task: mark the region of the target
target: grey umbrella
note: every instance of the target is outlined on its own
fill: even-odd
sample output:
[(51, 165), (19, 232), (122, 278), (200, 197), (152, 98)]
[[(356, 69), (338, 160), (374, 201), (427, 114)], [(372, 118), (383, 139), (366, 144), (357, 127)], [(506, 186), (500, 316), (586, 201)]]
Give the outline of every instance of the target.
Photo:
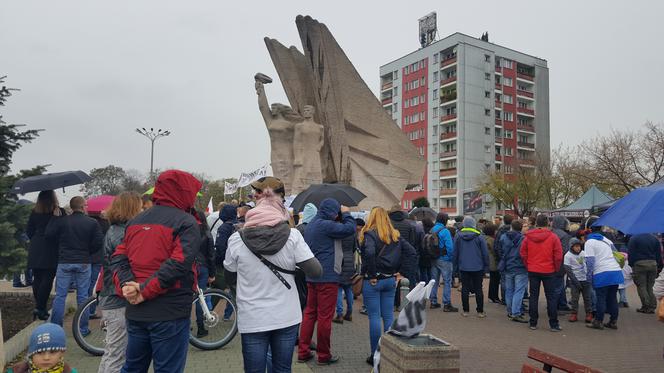
[(23, 194), (46, 190), (54, 190), (68, 186), (81, 184), (92, 179), (91, 177), (83, 171), (78, 170), (76, 171), (71, 171), (39, 175), (25, 178), (17, 181), (12, 188), (11, 193), (16, 194)]
[(318, 207), (324, 198), (334, 198), (341, 204), (349, 207), (358, 205), (367, 196), (355, 188), (349, 185), (340, 183), (338, 184), (314, 184), (297, 195), (290, 205), (296, 212), (302, 211), (304, 207), (307, 203), (312, 203)]
[(417, 207), (410, 211), (409, 216), (410, 218), (415, 219), (420, 221), (427, 217), (434, 221), (436, 220), (437, 215), (436, 211), (428, 207)]

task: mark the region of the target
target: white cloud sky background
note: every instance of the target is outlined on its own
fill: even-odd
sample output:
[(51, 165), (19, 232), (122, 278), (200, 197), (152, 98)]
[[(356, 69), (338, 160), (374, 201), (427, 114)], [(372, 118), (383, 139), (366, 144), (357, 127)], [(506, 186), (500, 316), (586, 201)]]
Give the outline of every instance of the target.
[(417, 19), (431, 11), (438, 11), (439, 38), (458, 31), (477, 37), (488, 30), (491, 41), (548, 60), (550, 73), (551, 145), (577, 144), (611, 128), (638, 128), (646, 121), (663, 122), (664, 52), (661, 25), (664, 3), (651, 1), (614, 2), (588, 1), (535, 2), (531, 1), (468, 2), (350, 1), (287, 1), (241, 2), (209, 1), (121, 1), (107, 2), (71, 1), (44, 2), (27, 0), (3, 2), (0, 14), (0, 76), (8, 74), (7, 85), (22, 89), (10, 98), (2, 112), (6, 121), (46, 129), (34, 143), (27, 145), (14, 156), (14, 169), (29, 168), (38, 164), (51, 164), (50, 172), (74, 169), (88, 170), (112, 164), (128, 169), (149, 170), (149, 140), (133, 132), (136, 127), (170, 128), (172, 135), (157, 142), (154, 168), (174, 167), (204, 173), (214, 178), (233, 177), (269, 162), (269, 139), (257, 106), (252, 76), (260, 70), (276, 79), (266, 90), (270, 102), (287, 102), (262, 39), (266, 35), (285, 43), (302, 48), (294, 21), (297, 14), (308, 14), (327, 25), (368, 85), (377, 93), (379, 66), (418, 48)]

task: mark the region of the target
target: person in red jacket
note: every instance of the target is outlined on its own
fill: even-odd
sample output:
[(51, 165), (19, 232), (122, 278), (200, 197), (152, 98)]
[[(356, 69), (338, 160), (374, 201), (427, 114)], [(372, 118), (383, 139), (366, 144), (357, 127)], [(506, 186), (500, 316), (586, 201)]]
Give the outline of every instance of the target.
[(195, 258), (200, 246), (201, 238), (199, 226), (193, 208), (197, 192), (201, 187), (201, 183), (189, 173), (177, 170), (169, 170), (159, 175), (152, 198), (155, 205), (128, 222), (122, 243), (118, 245), (111, 259), (111, 268), (117, 295), (125, 298), (129, 303), (126, 309), (127, 330), (128, 338), (125, 364), (121, 372), (147, 372), (151, 362), (155, 373), (175, 373), (184, 371), (190, 332), (191, 303), (195, 281)]
[(563, 257), (561, 241), (553, 232), (548, 229), (549, 221), (545, 215), (538, 215), (536, 219), (536, 228), (529, 231), (525, 234), (520, 250), (522, 260), (528, 270), (530, 294), (529, 303), (530, 329), (537, 330), (540, 285), (543, 285), (547, 304), (547, 312), (549, 319), (549, 324), (551, 332), (557, 332), (561, 331), (557, 315), (557, 306), (558, 296), (555, 276), (561, 265)]

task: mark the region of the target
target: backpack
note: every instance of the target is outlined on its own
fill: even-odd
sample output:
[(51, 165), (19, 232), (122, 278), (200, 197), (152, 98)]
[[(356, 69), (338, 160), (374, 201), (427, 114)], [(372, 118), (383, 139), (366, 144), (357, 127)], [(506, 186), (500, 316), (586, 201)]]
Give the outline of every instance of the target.
[(445, 228), (443, 226), (442, 228), (437, 230), (438, 231), (432, 230), (431, 232), (424, 235), (422, 246), (424, 250), (423, 251), (428, 254), (431, 259), (436, 259), (440, 256), (444, 256), (447, 255), (447, 251), (446, 247), (440, 248), (439, 246), (440, 242), (438, 234)]

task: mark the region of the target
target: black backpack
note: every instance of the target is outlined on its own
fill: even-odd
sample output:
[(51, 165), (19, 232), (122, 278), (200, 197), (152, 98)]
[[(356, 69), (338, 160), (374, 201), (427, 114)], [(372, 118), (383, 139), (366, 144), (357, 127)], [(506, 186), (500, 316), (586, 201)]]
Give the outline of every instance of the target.
[(445, 228), (443, 227), (435, 231), (432, 229), (430, 233), (425, 234), (423, 241), (422, 247), (424, 252), (428, 254), (431, 259), (436, 259), (440, 256), (444, 256), (447, 255), (447, 251), (446, 247), (440, 248), (439, 246), (440, 242), (438, 234)]

